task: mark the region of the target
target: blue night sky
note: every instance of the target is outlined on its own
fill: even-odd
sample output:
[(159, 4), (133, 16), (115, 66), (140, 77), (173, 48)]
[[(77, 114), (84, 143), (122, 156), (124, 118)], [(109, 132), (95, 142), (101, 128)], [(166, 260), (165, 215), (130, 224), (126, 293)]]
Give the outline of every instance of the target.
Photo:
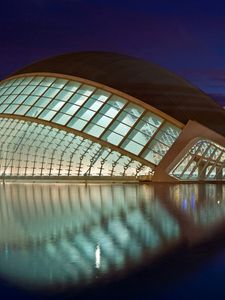
[(1, 63), (0, 77), (2, 78), (25, 65), (50, 56), (75, 51), (91, 50), (112, 51), (127, 54), (148, 60), (172, 71), (183, 77), (213, 96), (223, 105), (225, 105), (225, 1), (214, 1), (192, 0), (188, 1), (154, 0), (64, 0), (9, 0), (1, 5), (0, 19), (1, 33), (1, 41), (0, 45)]

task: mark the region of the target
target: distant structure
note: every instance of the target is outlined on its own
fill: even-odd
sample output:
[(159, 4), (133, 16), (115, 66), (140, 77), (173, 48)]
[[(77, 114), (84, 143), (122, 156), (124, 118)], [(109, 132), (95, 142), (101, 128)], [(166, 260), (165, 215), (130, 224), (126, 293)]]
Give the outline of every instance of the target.
[(144, 180), (159, 182), (184, 181), (221, 181), (225, 179), (225, 111), (211, 98), (179, 77), (150, 63), (124, 55), (102, 52), (79, 52), (54, 57), (33, 64), (17, 72), (0, 83), (0, 176), (4, 178), (68, 178), (75, 179), (84, 178)]

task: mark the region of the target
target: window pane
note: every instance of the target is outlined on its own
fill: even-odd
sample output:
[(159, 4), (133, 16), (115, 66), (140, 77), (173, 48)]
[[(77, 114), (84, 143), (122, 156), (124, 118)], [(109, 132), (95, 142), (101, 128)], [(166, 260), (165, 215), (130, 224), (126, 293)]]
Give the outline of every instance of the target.
[(54, 118), (52, 121), (62, 125), (64, 125), (68, 122), (71, 117), (71, 116), (61, 113), (58, 113)]
[(77, 82), (73, 81), (69, 81), (64, 88), (66, 90), (68, 90), (74, 93), (80, 86), (81, 84)]
[(76, 94), (69, 99), (69, 103), (75, 104), (81, 106), (87, 99), (87, 97), (82, 95)]
[(65, 87), (64, 86), (68, 81), (68, 80), (57, 78), (53, 84), (52, 83), (51, 87), (61, 88)]
[(58, 99), (63, 100), (61, 101), (66, 101), (74, 94), (72, 92), (63, 90), (60, 92), (59, 93), (56, 97)]
[(70, 115), (74, 115), (75, 113), (79, 108), (79, 106), (68, 103), (62, 108), (62, 109), (61, 111)]
[(110, 130), (118, 133), (124, 136), (125, 136), (130, 129), (130, 127), (117, 121), (116, 121), (110, 126)]
[(53, 110), (57, 111), (60, 110), (60, 109), (65, 103), (58, 100), (53, 100), (48, 106), (47, 108)]
[(32, 94), (38, 96), (42, 95), (45, 91), (46, 91), (47, 87), (37, 86), (39, 87), (36, 87)]
[(46, 107), (49, 103), (50, 101), (51, 103), (51, 99), (49, 98), (41, 97), (35, 104), (35, 106), (42, 107)]
[(104, 140), (112, 144), (117, 145), (119, 144), (123, 137), (113, 132), (107, 131), (103, 136), (103, 140)]
[(95, 91), (91, 97), (92, 98), (93, 98), (102, 102), (105, 102), (111, 95), (110, 93), (100, 89), (99, 89)]
[(112, 119), (106, 116), (99, 114), (98, 114), (93, 118), (92, 122), (105, 128), (109, 125), (112, 120)]
[(27, 106), (23, 105), (19, 107), (15, 112), (15, 114), (22, 115), (24, 115), (30, 108), (30, 106)]
[(99, 137), (102, 133), (104, 130), (105, 129), (101, 127), (91, 123), (92, 124), (89, 124), (85, 130), (85, 132), (96, 137)]
[(4, 113), (9, 114), (13, 113), (18, 107), (20, 105), (15, 105), (11, 104), (4, 112)]
[(139, 154), (143, 147), (142, 145), (141, 147), (141, 145), (129, 140), (126, 141), (122, 144), (122, 148), (128, 151), (137, 155)]
[(162, 158), (162, 156), (161, 156), (157, 153), (151, 150), (147, 149), (143, 154), (142, 157), (151, 162), (157, 165), (158, 165)]
[(34, 107), (30, 109), (26, 114), (28, 116), (35, 117), (44, 109), (42, 108)]
[(96, 113), (85, 108), (81, 108), (76, 115), (76, 117), (83, 118), (81, 119), (87, 120), (89, 121), (91, 117)]
[(33, 105), (39, 98), (40, 97), (34, 96), (29, 96), (24, 102), (24, 104), (29, 105)]
[(39, 118), (40, 117), (42, 119), (50, 121), (54, 116), (57, 112), (55, 111), (50, 110), (46, 109), (40, 114)]
[(27, 86), (23, 91), (22, 93), (27, 95), (32, 93), (32, 92), (35, 88), (35, 86)]
[(153, 135), (156, 132), (157, 128), (148, 123), (143, 122), (141, 119), (136, 126), (135, 128), (139, 131), (144, 135), (145, 135), (147, 139), (150, 139)]
[(129, 136), (129, 139), (134, 141), (142, 145), (146, 145), (146, 143), (150, 140), (150, 136), (143, 134), (143, 133), (136, 130), (131, 130), (133, 131), (129, 134), (128, 138)]
[(82, 130), (82, 129), (86, 124), (88, 122), (74, 117), (68, 124), (67, 126), (78, 130)]
[(159, 127), (163, 121), (163, 119), (151, 113), (147, 113), (142, 119), (143, 121), (148, 123), (156, 127)]
[(91, 99), (91, 98), (83, 105), (86, 107), (90, 109), (95, 111), (99, 110), (99, 109), (103, 104), (103, 103), (94, 99)]
[(60, 90), (55, 88), (50, 87), (43, 95), (44, 96), (51, 98), (53, 98), (58, 94)]
[(81, 86), (77, 91), (77, 93), (87, 96), (90, 96), (93, 92), (95, 89), (94, 87), (87, 85), (85, 85), (85, 84)]

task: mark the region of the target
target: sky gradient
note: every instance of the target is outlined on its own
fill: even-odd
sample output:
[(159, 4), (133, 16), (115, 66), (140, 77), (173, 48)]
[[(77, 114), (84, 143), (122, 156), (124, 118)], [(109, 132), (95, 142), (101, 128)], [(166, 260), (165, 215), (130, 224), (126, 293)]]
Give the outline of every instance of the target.
[(42, 0), (11, 0), (1, 5), (0, 21), (1, 31), (1, 41), (0, 45), (1, 63), (0, 75), (1, 79), (20, 68), (35, 61), (51, 56), (68, 52), (92, 50), (111, 51), (126, 54), (144, 59), (175, 72), (217, 99), (221, 104), (225, 106), (225, 1), (207, 1), (200, 0), (196, 1), (128, 0)]

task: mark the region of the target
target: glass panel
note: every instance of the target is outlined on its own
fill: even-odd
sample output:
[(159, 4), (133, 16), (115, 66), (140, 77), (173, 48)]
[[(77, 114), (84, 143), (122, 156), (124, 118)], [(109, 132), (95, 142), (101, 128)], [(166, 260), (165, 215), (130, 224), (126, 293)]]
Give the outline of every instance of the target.
[(57, 78), (53, 84), (52, 83), (51, 87), (61, 88), (60, 89), (64, 87), (64, 85), (66, 85), (68, 81), (68, 80), (63, 79), (59, 78)]
[(57, 112), (55, 111), (50, 110), (46, 109), (40, 114), (39, 118), (40, 117), (42, 119), (49, 121), (52, 119)]
[(118, 133), (124, 136), (125, 136), (130, 129), (130, 127), (124, 124), (117, 121), (116, 121), (110, 126), (110, 130)]
[(157, 129), (157, 128), (152, 125), (148, 123), (146, 123), (141, 120), (140, 120), (136, 126), (135, 128), (139, 131), (144, 135), (145, 135), (148, 140), (153, 136)]
[(87, 123), (87, 121), (82, 120), (78, 118), (74, 117), (68, 124), (67, 126), (78, 130), (82, 130), (82, 129)]
[(24, 115), (30, 108), (30, 106), (27, 106), (23, 105), (19, 107), (15, 112), (15, 114), (22, 115)]
[(11, 104), (4, 112), (4, 113), (9, 114), (13, 113), (18, 107), (20, 105), (13, 105)]
[(155, 152), (151, 150), (147, 149), (148, 150), (145, 150), (142, 156), (142, 157), (151, 162), (154, 164), (158, 165), (162, 158), (162, 156)]
[(28, 77), (24, 77), (23, 82), (22, 80), (22, 85), (28, 85), (33, 79), (34, 78), (30, 76)]
[(11, 96), (6, 97), (8, 96), (3, 96), (0, 98), (1, 100), (0, 101), (6, 103), (10, 104), (11, 103), (15, 100), (14, 99), (18, 97), (17, 95), (9, 95)]
[(96, 137), (99, 137), (102, 133), (104, 130), (105, 129), (101, 127), (94, 124), (90, 123), (85, 130), (85, 132)]
[(93, 118), (92, 122), (105, 128), (109, 125), (112, 120), (112, 119), (106, 116), (99, 114), (98, 114)]
[(0, 113), (2, 113), (8, 106), (9, 105), (2, 104), (0, 107)]
[(117, 145), (120, 143), (123, 137), (122, 136), (117, 134), (113, 132), (107, 131), (103, 136), (103, 140), (104, 140), (112, 144)]
[(51, 99), (49, 98), (41, 97), (35, 104), (35, 106), (42, 107), (46, 107), (51, 101)]
[(156, 114), (151, 113), (147, 113), (142, 119), (143, 121), (148, 123), (158, 128), (161, 124), (163, 121), (163, 119), (158, 116), (154, 115)]
[(51, 85), (55, 80), (55, 78), (47, 77), (46, 77), (42, 80), (41, 85), (43, 86), (47, 86), (47, 87)]
[(100, 113), (111, 118), (113, 118), (117, 115), (120, 110), (117, 108), (111, 106), (107, 104), (106, 104), (101, 108)]
[(149, 148), (150, 148), (154, 151), (158, 153), (162, 156), (164, 156), (168, 150), (169, 148), (161, 143), (154, 139), (150, 144), (148, 147)]
[(4, 95), (8, 95), (12, 93), (13, 93), (13, 91), (17, 88), (14, 86), (11, 87), (7, 89), (7, 88), (1, 90), (1, 95), (4, 94)]
[(111, 95), (110, 93), (100, 89), (97, 89), (99, 90), (95, 91), (91, 97), (92, 98), (93, 98), (102, 102), (105, 102)]
[(59, 93), (56, 97), (58, 99), (63, 100), (61, 101), (66, 101), (74, 94), (72, 92), (63, 90), (60, 92)]
[(166, 123), (163, 127), (163, 129), (162, 130), (171, 135), (175, 137), (176, 138), (178, 137), (181, 131), (182, 130), (178, 128), (172, 125), (173, 124)]
[(83, 105), (89, 109), (96, 111), (100, 109), (100, 108), (103, 104), (103, 103), (94, 99), (91, 99), (91, 98)]
[(64, 88), (66, 90), (68, 90), (74, 93), (79, 88), (81, 84), (77, 82), (73, 81), (69, 81)]
[(79, 108), (79, 106), (70, 104), (71, 103), (67, 103), (61, 110), (61, 112), (62, 112), (66, 113), (70, 115), (74, 115)]
[(137, 120), (141, 115), (144, 111), (144, 109), (134, 104), (130, 104), (123, 110), (135, 117), (135, 120)]
[(19, 94), (23, 91), (24, 87), (25, 86), (18, 86), (13, 92), (13, 94)]
[(59, 111), (60, 109), (65, 103), (58, 100), (53, 100), (47, 107), (47, 108), (52, 110)]
[(141, 145), (129, 140), (128, 140), (124, 142), (121, 147), (126, 150), (137, 155), (139, 154), (143, 147), (142, 145), (141, 147)]
[(43, 95), (43, 96), (51, 98), (53, 98), (59, 93), (60, 89), (58, 89), (50, 87)]
[(138, 131), (134, 129), (129, 135), (128, 137), (129, 139), (142, 145), (146, 145), (146, 144), (149, 140), (150, 138), (146, 135), (141, 132)]
[(46, 91), (47, 87), (37, 86), (39, 87), (36, 87), (32, 94), (36, 96), (40, 96)]
[(29, 105), (33, 105), (39, 98), (36, 96), (29, 96), (24, 102), (24, 104)]
[(85, 96), (77, 94), (76, 94), (69, 99), (69, 103), (75, 104), (81, 106), (88, 98)]
[(72, 116), (61, 113), (58, 113), (54, 118), (52, 121), (62, 125), (64, 125), (68, 122), (71, 117)]
[(38, 86), (36, 85), (40, 84), (40, 82), (45, 78), (40, 76), (35, 76), (30, 83), (30, 84)]
[(43, 110), (43, 108), (33, 107), (25, 114), (28, 116), (33, 117), (37, 117), (39, 113)]
[(91, 86), (84, 84), (77, 90), (77, 93), (82, 94), (80, 95), (90, 96), (93, 92), (95, 89), (96, 88)]
[(112, 106), (119, 110), (121, 110), (127, 102), (126, 100), (115, 95), (113, 95), (109, 100), (107, 103)]
[(32, 93), (34, 91), (35, 87), (36, 86), (30, 86), (32, 85), (28, 86), (24, 89), (22, 93), (27, 95)]
[(165, 132), (161, 130), (157, 133), (156, 138), (156, 139), (160, 141), (169, 146), (170, 146), (174, 143), (175, 139), (175, 138), (170, 135), (165, 133)]
[(76, 117), (77, 117), (81, 118), (85, 120), (90, 120), (90, 118), (96, 113), (94, 112), (84, 108), (82, 108), (77, 112)]

